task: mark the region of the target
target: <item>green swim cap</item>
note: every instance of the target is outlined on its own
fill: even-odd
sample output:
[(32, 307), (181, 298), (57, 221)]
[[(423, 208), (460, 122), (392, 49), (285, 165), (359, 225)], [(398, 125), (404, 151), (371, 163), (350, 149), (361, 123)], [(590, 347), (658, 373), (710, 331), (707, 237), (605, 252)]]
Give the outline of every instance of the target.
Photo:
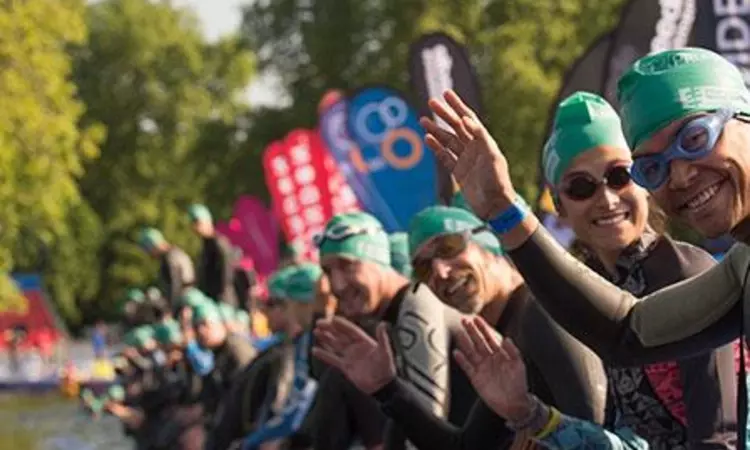
[(250, 316), (248, 312), (244, 310), (240, 309), (239, 308), (236, 312), (236, 316), (235, 320), (240, 324), (244, 326), (249, 326), (250, 324)]
[(390, 246), (387, 234), (378, 220), (370, 214), (358, 212), (335, 215), (327, 224), (321, 237), (317, 240), (321, 258), (330, 255), (343, 256), (360, 260), (374, 262), (390, 268)]
[(236, 312), (235, 308), (230, 305), (226, 303), (219, 303), (218, 306), (221, 317), (224, 322), (233, 322), (236, 317)]
[(124, 336), (123, 342), (130, 347), (134, 347), (138, 349), (144, 348), (148, 342), (154, 338), (154, 328), (149, 325), (143, 325), (132, 330)]
[[(409, 250), (412, 259), (422, 246), (432, 239), (438, 236), (463, 232), (487, 225), (482, 220), (467, 210), (455, 207), (441, 206), (433, 206), (425, 209), (415, 215), (410, 224), (409, 233)], [(503, 254), (501, 246), (496, 236), (489, 230), (472, 234), (471, 240), (481, 247), (498, 256)]]
[(172, 319), (161, 323), (155, 326), (154, 337), (157, 342), (162, 345), (179, 345), (182, 341), (182, 332), (179, 324), (176, 320)]
[(732, 108), (746, 114), (750, 114), (750, 97), (742, 75), (738, 68), (717, 53), (701, 48), (682, 48), (655, 53), (637, 60), (622, 76), (618, 82), (617, 93), (623, 125), (624, 133), (632, 150), (670, 123), (674, 121), (695, 113), (717, 110), (723, 108)]
[(273, 274), (269, 280), (269, 291), (271, 295), (276, 298), (294, 301), (302, 303), (313, 303), (315, 296), (317, 283), (322, 274), (322, 270), (319, 265), (312, 263), (303, 263), (301, 264), (289, 266)]
[(120, 385), (116, 384), (109, 387), (107, 392), (107, 396), (108, 396), (110, 400), (117, 402), (122, 402), (125, 398), (126, 393), (124, 388)]
[(467, 202), (464, 195), (460, 190), (454, 194), (452, 198), (449, 206), (464, 209), (473, 213), (473, 212), (470, 206)]
[(150, 250), (166, 242), (166, 241), (162, 233), (158, 230), (154, 228), (147, 228), (141, 231), (138, 242), (141, 247), (147, 250)]
[(125, 296), (125, 301), (131, 301), (139, 303), (143, 302), (146, 298), (144, 292), (137, 288), (131, 288), (126, 291)]
[(211, 301), (203, 292), (196, 288), (192, 287), (186, 290), (178, 299), (178, 305), (181, 307), (185, 306), (193, 308), (197, 306)]
[(408, 278), (410, 278), (412, 274), (412, 268), (409, 253), (409, 237), (407, 233), (401, 232), (393, 233), (389, 236), (391, 259), (391, 266), (398, 272)]
[(212, 216), (210, 211), (205, 205), (199, 204), (194, 204), (189, 207), (188, 211), (188, 215), (191, 222), (201, 221), (212, 222)]
[(220, 312), (219, 308), (210, 302), (206, 302), (193, 308), (193, 323), (196, 325), (205, 322), (213, 322), (222, 323), (222, 316)]
[(579, 91), (571, 95), (562, 101), (557, 108), (552, 132), (544, 148), (542, 159), (544, 172), (547, 182), (554, 186), (558, 185), (563, 174), (577, 156), (598, 146), (607, 145), (620, 148), (629, 148), (622, 132), (620, 119), (614, 109), (604, 98), (592, 93)]
[(132, 288), (127, 290), (125, 294), (122, 298), (119, 303), (119, 309), (121, 313), (125, 314), (130, 304), (139, 304), (144, 302), (146, 298), (143, 292), (139, 289), (135, 288)]

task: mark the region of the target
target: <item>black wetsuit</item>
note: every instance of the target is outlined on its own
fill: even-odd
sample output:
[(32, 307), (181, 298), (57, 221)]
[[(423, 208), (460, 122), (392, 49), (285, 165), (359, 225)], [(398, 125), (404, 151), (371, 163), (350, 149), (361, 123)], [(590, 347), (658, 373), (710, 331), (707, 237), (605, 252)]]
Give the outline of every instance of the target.
[[(637, 366), (649, 363), (700, 355), (729, 343), (739, 336), (742, 314), (744, 278), (750, 265), (750, 248), (743, 244), (736, 245), (721, 263), (695, 277), (654, 292), (641, 300), (607, 281), (575, 259), (559, 246), (544, 228), (540, 227), (524, 244), (509, 253), (539, 301), (559, 323), (593, 349), (609, 364), (615, 366)], [(717, 448), (729, 448), (735, 440), (726, 438), (726, 431), (736, 428), (735, 409), (727, 405), (727, 384), (736, 382), (733, 369), (729, 374), (726, 368), (707, 375), (719, 388), (705, 406), (706, 417), (717, 417), (720, 425), (706, 429), (689, 429), (703, 435), (698, 439)], [(677, 273), (672, 279), (686, 278), (695, 273), (683, 273), (687, 263), (682, 251), (670, 250), (675, 259), (672, 263), (654, 259), (654, 268), (643, 271), (665, 277), (671, 272)], [(668, 250), (675, 245), (667, 241), (663, 247)]]
[(225, 237), (217, 235), (209, 238), (203, 238), (203, 249), (198, 263), (197, 278), (198, 288), (207, 295), (218, 302), (224, 302), (236, 307), (238, 303), (233, 281), (234, 275), (234, 252), (230, 243)]
[[(553, 322), (533, 300), (528, 289), (523, 285), (513, 293), (495, 328), (502, 335), (511, 337), (519, 347), (525, 358), (530, 389), (542, 400), (571, 415), (602, 423), (604, 416), (606, 383), (601, 363), (597, 357)], [(516, 441), (516, 434), (505, 425), (505, 421), (482, 402), (475, 401), (468, 417), (462, 427), (455, 426), (424, 409), (414, 398), (414, 390), (401, 379), (396, 379), (375, 394), (385, 411), (400, 427), (409, 440), (418, 448), (426, 450), (495, 449), (509, 449)]]

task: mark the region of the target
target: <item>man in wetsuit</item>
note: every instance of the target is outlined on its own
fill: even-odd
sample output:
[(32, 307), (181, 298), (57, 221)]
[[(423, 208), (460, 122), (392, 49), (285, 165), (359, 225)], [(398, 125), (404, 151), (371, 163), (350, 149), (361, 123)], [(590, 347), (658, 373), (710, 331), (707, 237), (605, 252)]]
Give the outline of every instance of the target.
[[(335, 450), (349, 450), (356, 441), (369, 450), (378, 450), (382, 448), (386, 418), (376, 401), (356, 388), (339, 370), (328, 366), (316, 358), (310, 357), (311, 375), (320, 381), (318, 397), (311, 415), (319, 417), (314, 420), (313, 432), (315, 448)], [(320, 276), (316, 290), (316, 298), (314, 315), (315, 319), (332, 318), (335, 312), (337, 302), (335, 296), (331, 293), (330, 282), (326, 276)], [(408, 239), (403, 240), (395, 247), (391, 238), (391, 255), (402, 250), (408, 264)], [(405, 267), (396, 265), (392, 260), (392, 266), (397, 270)], [(337, 421), (328, 420), (329, 417), (338, 417)]]
[(201, 347), (211, 350), (214, 354), (214, 366), (213, 371), (222, 392), (230, 387), (234, 377), (244, 369), (256, 357), (256, 352), (249, 340), (243, 336), (229, 332), (224, 325), (219, 308), (210, 302), (206, 302), (193, 308), (192, 322), (195, 329), (186, 329), (186, 339), (189, 343), (194, 335)]
[[(636, 61), (617, 84), (625, 136), (635, 155), (631, 174), (636, 182), (651, 191), (658, 204), (670, 215), (683, 218), (709, 237), (729, 231), (740, 241), (717, 266), (699, 276), (638, 299), (604, 280), (560, 249), (532, 215), (525, 212), (517, 203), (506, 160), (498, 145), (470, 108), (453, 92), (445, 93), (448, 108), (433, 100), (431, 107), (454, 131), (448, 132), (429, 119), (421, 119), (428, 132), (426, 140), (442, 164), (454, 174), (474, 208), (491, 222), (538, 298), (555, 318), (604, 357), (621, 364), (639, 364), (701, 353), (732, 341), (743, 331), (738, 319), (750, 295), (745, 287), (748, 277), (750, 209), (748, 175), (750, 168), (747, 151), (750, 96), (740, 71), (723, 57), (704, 49), (690, 48), (658, 52)], [(745, 309), (745, 328), (750, 316)]]
[(235, 253), (231, 244), (227, 238), (218, 234), (215, 229), (212, 216), (208, 208), (200, 204), (192, 204), (189, 209), (189, 216), (193, 229), (202, 239), (202, 251), (198, 261), (197, 274), (197, 287), (211, 298), (219, 302), (227, 303), (233, 306), (238, 306), (238, 300), (234, 288), (234, 267)]
[[(465, 314), (477, 314), (494, 324), (499, 333), (513, 338), (526, 352), (529, 384), (534, 393), (572, 415), (601, 423), (604, 417), (606, 390), (606, 381), (600, 361), (597, 357), (553, 322), (534, 301), (522, 278), (505, 257), (497, 239), (480, 219), (467, 210), (454, 207), (435, 206), (425, 209), (414, 217), (410, 226), (409, 238), (414, 278), (425, 282), (445, 304)], [(417, 407), (394, 370), (366, 351), (354, 353), (345, 352), (343, 371), (355, 384), (378, 399), (386, 413), (404, 428), (410, 441), (422, 449), (503, 449), (524, 441), (504, 421), (476, 399), (476, 393), (457, 365), (451, 363), (451, 406), (448, 420), (454, 427), (437, 421), (431, 415)], [(351, 346), (359, 339), (349, 335)]]
[[(393, 340), (396, 349), (393, 361), (397, 361), (400, 374), (413, 389), (418, 403), (436, 416), (445, 417), (448, 411), (450, 376), (447, 364), (452, 331), (460, 327), (460, 313), (444, 306), (425, 284), (411, 285), (409, 280), (392, 268), (388, 237), (378, 220), (366, 213), (350, 213), (336, 216), (329, 221), (320, 237), (316, 240), (320, 250), (321, 265), (330, 283), (331, 291), (338, 300), (337, 313), (367, 327), (372, 323), (382, 321), (378, 334), (380, 339)], [(403, 448), (405, 438), (397, 425), (389, 424), (385, 448)], [(326, 359), (326, 363), (330, 364), (336, 360)]]
[(193, 263), (189, 256), (180, 248), (169, 243), (160, 231), (154, 228), (147, 228), (140, 233), (139, 243), (141, 248), (154, 258), (158, 258), (161, 262), (160, 271), (160, 281), (162, 291), (166, 297), (167, 302), (171, 308), (176, 301), (186, 288), (195, 284), (195, 273)]

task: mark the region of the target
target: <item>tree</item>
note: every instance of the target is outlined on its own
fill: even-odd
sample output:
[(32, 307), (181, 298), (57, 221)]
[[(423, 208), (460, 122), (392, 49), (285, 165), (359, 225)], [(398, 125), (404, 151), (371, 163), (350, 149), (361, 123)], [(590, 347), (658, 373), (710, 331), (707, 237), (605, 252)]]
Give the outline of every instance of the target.
[[(0, 109), (3, 113), (0, 117), (0, 274), (10, 270), (37, 271), (42, 268), (37, 263), (40, 249), (58, 245), (70, 231), (68, 218), (73, 210), (83, 207), (76, 181), (81, 176), (84, 163), (96, 158), (103, 129), (94, 122), (85, 127), (78, 126), (85, 107), (76, 97), (75, 85), (69, 81), (71, 62), (66, 46), (84, 44), (86, 37), (84, 18), (85, 7), (83, 0), (59, 0), (61, 1), (6, 2), (0, 11)], [(43, 274), (49, 279), (59, 275), (48, 266)], [(8, 278), (2, 275), (0, 282), (9, 290)], [(64, 287), (65, 293), (76, 293), (75, 287)]]
[[(237, 119), (245, 115), (247, 107), (238, 94), (249, 84), (254, 62), (252, 55), (241, 47), (236, 39), (230, 38), (211, 44), (204, 41), (195, 17), (187, 11), (175, 8), (168, 3), (143, 0), (106, 0), (88, 5), (87, 19), (90, 35), (89, 44), (76, 51), (75, 78), (87, 109), (85, 121), (105, 123), (109, 132), (102, 146), (100, 159), (88, 165), (80, 184), (82, 192), (103, 224), (101, 249), (97, 252), (100, 259), (99, 289), (88, 312), (112, 311), (113, 301), (127, 286), (151, 283), (156, 275), (156, 265), (136, 247), (135, 238), (140, 227), (147, 225), (159, 227), (170, 241), (190, 251), (197, 249), (198, 240), (193, 237), (186, 219), (186, 208), (192, 202), (205, 200), (204, 190), (222, 179), (230, 153), (240, 146)], [(231, 199), (215, 198), (216, 202), (231, 203)]]
[[(468, 47), (479, 74), (486, 107), (485, 117), (491, 131), (499, 137), (511, 160), (514, 178), (527, 196), (534, 195), (538, 152), (543, 141), (548, 111), (564, 72), (595, 38), (615, 25), (622, 0), (607, 0), (592, 4), (583, 0), (558, 0), (541, 2), (534, 0), (363, 0), (276, 0), (254, 2), (246, 8), (243, 17), (242, 35), (259, 56), (259, 67), (279, 74), (293, 101), (286, 113), (295, 119), (293, 126), (312, 126), (316, 121), (315, 107), (322, 94), (329, 88), (352, 88), (371, 82), (381, 82), (406, 90), (408, 45), (423, 32), (445, 31)], [(273, 139), (283, 136), (290, 124), (281, 123), (272, 130), (264, 129), (264, 133)], [(268, 142), (256, 142), (260, 147)]]

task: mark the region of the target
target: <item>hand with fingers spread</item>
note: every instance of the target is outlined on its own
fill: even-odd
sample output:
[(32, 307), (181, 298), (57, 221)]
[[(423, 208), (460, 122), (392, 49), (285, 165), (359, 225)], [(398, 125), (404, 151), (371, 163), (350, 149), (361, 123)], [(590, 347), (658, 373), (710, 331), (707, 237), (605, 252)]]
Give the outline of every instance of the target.
[(507, 161), (494, 139), (473, 110), (466, 105), (454, 91), (449, 90), (444, 93), (445, 104), (436, 99), (430, 99), (429, 104), (432, 111), (452, 128), (452, 132), (439, 127), (437, 123), (430, 118), (422, 117), (419, 122), (427, 130), (426, 144), (432, 149), (440, 163), (451, 172), (460, 186), (467, 202), (478, 216), (485, 219), (493, 218), (506, 209), (515, 200), (516, 195), (510, 179)]
[(369, 395), (375, 393), (396, 377), (396, 366), (389, 340), (386, 323), (381, 323), (377, 328), (377, 341), (351, 322), (341, 317), (335, 317), (331, 320), (321, 320), (316, 324), (315, 333), (316, 343), (313, 349), (313, 355), (325, 363), (338, 369), (359, 389)]
[(514, 422), (524, 421), (532, 412), (534, 405), (534, 398), (530, 396), (527, 382), (525, 365), (519, 351), (509, 338), (502, 339), (480, 316), (462, 320), (463, 330), (457, 336), (458, 349), (453, 353), (459, 365), (467, 375), (479, 395), (490, 408), (505, 419)]

